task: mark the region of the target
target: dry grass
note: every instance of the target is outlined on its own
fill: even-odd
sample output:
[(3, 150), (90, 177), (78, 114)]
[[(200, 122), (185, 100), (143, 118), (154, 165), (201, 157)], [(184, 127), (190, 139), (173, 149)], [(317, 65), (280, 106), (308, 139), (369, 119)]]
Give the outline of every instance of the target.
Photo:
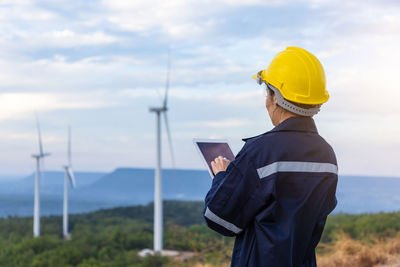
[(369, 245), (362, 242), (355, 240), (344, 234), (341, 234), (333, 245), (329, 245), (321, 244), (320, 246), (328, 252), (317, 256), (317, 262), (319, 267), (370, 267), (385, 266), (389, 267), (400, 266), (400, 235), (396, 238), (382, 239), (374, 239)]
[[(397, 237), (382, 239), (376, 238), (368, 242), (364, 242), (353, 239), (344, 233), (339, 235), (336, 241), (332, 244), (328, 244), (320, 243), (318, 247), (323, 248), (324, 253), (317, 254), (317, 266), (320, 267), (400, 267), (400, 232)], [(229, 267), (231, 262), (219, 262), (218, 264), (204, 263), (199, 262), (199, 259), (192, 259), (193, 261), (186, 262), (178, 261), (174, 261), (167, 265), (171, 267)]]
[[(198, 263), (195, 265), (193, 266), (196, 267), (215, 267), (214, 265), (210, 265), (206, 264), (205, 265)], [(220, 266), (221, 267), (229, 267), (230, 265), (230, 263), (226, 263)]]

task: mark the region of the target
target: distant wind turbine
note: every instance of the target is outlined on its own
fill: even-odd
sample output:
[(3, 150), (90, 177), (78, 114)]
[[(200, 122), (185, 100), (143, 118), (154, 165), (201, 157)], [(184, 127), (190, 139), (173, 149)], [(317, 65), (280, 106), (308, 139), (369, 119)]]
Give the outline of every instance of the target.
[(154, 203), (154, 241), (153, 248), (155, 253), (162, 253), (163, 247), (163, 215), (162, 188), (161, 165), (161, 126), (160, 117), (163, 113), (167, 134), (168, 140), (170, 148), (171, 156), (173, 165), (175, 166), (175, 161), (173, 151), (171, 135), (169, 127), (168, 119), (167, 115), (168, 107), (167, 105), (170, 74), (170, 51), (168, 51), (168, 61), (166, 82), (164, 99), (163, 100), (163, 105), (160, 107), (152, 107), (149, 109), (151, 113), (152, 112), (156, 113), (156, 148), (157, 154), (156, 161), (155, 180)]
[(38, 134), (39, 150), (39, 154), (32, 154), (32, 157), (36, 159), (36, 173), (35, 178), (34, 199), (34, 210), (33, 231), (34, 237), (39, 237), (40, 235), (40, 208), (39, 181), (41, 173), (40, 166), (41, 159), (43, 159), (43, 163), (44, 163), (44, 159), (43, 158), (47, 156), (50, 156), (50, 153), (44, 153), (43, 151), (43, 147), (41, 135), (40, 124), (38, 118), (36, 114), (36, 121)]
[(71, 152), (71, 129), (72, 128), (68, 127), (68, 155), (67, 153), (68, 159), (68, 165), (64, 166), (63, 165), (64, 173), (64, 189), (63, 210), (63, 235), (66, 240), (70, 240), (70, 235), (68, 231), (68, 180), (70, 181), (73, 188), (77, 187), (76, 186), (75, 177), (72, 169)]

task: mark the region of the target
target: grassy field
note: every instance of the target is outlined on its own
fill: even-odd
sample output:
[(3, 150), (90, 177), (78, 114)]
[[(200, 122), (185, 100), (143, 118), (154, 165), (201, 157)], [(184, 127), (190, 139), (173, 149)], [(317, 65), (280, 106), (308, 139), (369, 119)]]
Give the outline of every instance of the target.
[[(229, 266), (230, 258), (234, 239), (221, 236), (208, 229), (202, 219), (203, 202), (193, 202), (165, 201), (164, 205), (165, 209), (165, 231), (164, 238), (165, 248), (169, 249), (194, 252), (194, 256), (186, 261), (157, 256), (141, 258), (137, 254), (140, 249), (152, 247), (152, 227), (153, 205), (109, 209), (86, 214), (70, 216), (70, 224), (72, 240), (68, 241), (63, 240), (61, 236), (62, 218), (58, 216), (41, 218), (42, 234), (40, 238), (32, 238), (32, 218), (24, 218), (12, 217), (0, 220), (0, 266), (77, 266), (81, 267), (98, 266)], [(341, 266), (361, 267), (376, 266), (400, 266), (400, 212), (394, 213), (351, 215), (341, 214), (329, 217), (326, 226), (321, 242), (317, 249), (318, 266), (326, 267)]]

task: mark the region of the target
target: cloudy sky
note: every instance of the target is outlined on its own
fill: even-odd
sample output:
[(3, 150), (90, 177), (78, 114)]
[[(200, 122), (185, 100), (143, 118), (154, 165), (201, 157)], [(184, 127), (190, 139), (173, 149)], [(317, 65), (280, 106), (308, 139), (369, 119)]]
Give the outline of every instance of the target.
[[(24, 175), (33, 171), (35, 166), (30, 154), (38, 150), (34, 116), (35, 110), (41, 120), (45, 150), (53, 154), (46, 162), (46, 169), (59, 170), (66, 160), (67, 125), (71, 125), (73, 138), (73, 162), (75, 169), (85, 171), (110, 171), (119, 166), (153, 167), (155, 159), (155, 116), (148, 111), (148, 107), (160, 105), (165, 82), (168, 48), (170, 46), (172, 63), (169, 119), (173, 137), (177, 167), (202, 169), (203, 165), (191, 142), (193, 137), (208, 137), (229, 138), (235, 153), (243, 146), (240, 138), (259, 134), (272, 128), (264, 106), (264, 92), (250, 77), (256, 72), (266, 67), (275, 54), (289, 46), (299, 46), (307, 49), (319, 57), (325, 68), (331, 99), (315, 118), (321, 135), (335, 148), (341, 174), (400, 176), (400, 90), (399, 86), (400, 38), (400, 2), (396, 0), (358, 0), (350, 1), (298, 0), (200, 1), (184, 0), (152, 1), (102, 0), (68, 1), (0, 0), (0, 174)], [(172, 167), (164, 136), (164, 167)]]

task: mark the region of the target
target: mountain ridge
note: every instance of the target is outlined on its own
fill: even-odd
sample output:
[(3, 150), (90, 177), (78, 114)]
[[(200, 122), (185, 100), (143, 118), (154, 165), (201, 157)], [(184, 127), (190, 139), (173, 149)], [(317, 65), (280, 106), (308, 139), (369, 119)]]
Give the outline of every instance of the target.
[[(78, 213), (113, 207), (135, 205), (144, 205), (153, 201), (154, 191), (154, 169), (148, 168), (119, 167), (108, 173), (94, 172), (76, 172), (77, 188), (69, 190), (69, 201), (70, 213)], [(334, 212), (338, 213), (342, 212), (358, 214), (368, 212), (395, 211), (400, 209), (400, 197), (397, 192), (397, 188), (400, 188), (400, 179), (392, 177), (379, 177), (339, 176), (337, 194), (338, 204)], [(203, 201), (205, 196), (209, 189), (212, 181), (207, 171), (203, 170), (173, 169), (162, 169), (163, 189), (163, 200)], [(33, 213), (33, 192), (34, 176), (32, 174), (17, 181), (0, 183), (0, 216), (5, 217), (10, 215), (29, 216)], [(41, 192), (41, 215), (62, 214), (63, 188), (63, 179), (64, 175), (62, 171), (48, 171), (45, 175), (40, 188)]]

